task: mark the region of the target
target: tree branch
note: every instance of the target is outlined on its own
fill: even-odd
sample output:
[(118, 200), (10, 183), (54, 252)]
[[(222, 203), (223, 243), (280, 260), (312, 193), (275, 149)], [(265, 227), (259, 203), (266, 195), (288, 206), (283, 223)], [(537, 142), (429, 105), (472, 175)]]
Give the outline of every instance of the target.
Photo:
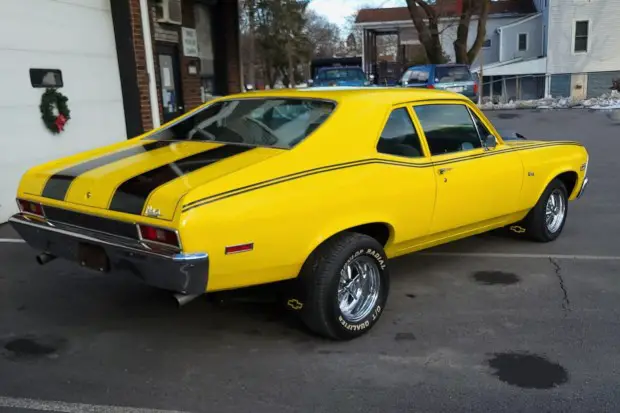
[(480, 8), (477, 30), (476, 38), (472, 46), (467, 53), (467, 58), (469, 64), (473, 63), (481, 48), (484, 42), (486, 35), (486, 24), (490, 8), (490, 0), (477, 0), (481, 3)]

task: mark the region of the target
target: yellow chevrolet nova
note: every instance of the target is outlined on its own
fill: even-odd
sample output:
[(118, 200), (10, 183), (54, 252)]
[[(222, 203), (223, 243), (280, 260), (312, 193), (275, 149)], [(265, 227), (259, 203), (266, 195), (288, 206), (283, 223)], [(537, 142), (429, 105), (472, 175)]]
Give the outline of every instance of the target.
[(9, 220), (27, 243), (41, 252), (37, 259), (42, 265), (59, 256), (99, 271), (125, 272), (140, 278), (147, 284), (174, 292), (181, 303), (205, 293), (286, 280), (285, 301), (316, 333), (336, 339), (350, 339), (365, 333), (378, 321), (386, 305), (389, 289), (388, 259), (497, 228), (509, 227), (535, 240), (549, 242), (559, 236), (566, 221), (568, 202), (579, 197), (587, 184), (588, 153), (581, 143), (562, 141), (505, 140), (473, 103), (461, 95), (442, 91), (381, 88), (314, 88), (239, 94), (213, 100), (182, 117), (134, 139), (60, 159), (32, 168), (22, 178), (17, 195), (20, 212)]

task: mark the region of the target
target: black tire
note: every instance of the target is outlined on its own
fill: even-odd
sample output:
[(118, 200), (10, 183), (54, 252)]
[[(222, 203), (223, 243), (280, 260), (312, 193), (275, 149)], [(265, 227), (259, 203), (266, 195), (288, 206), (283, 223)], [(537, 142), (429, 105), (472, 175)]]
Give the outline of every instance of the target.
[[(305, 264), (297, 281), (299, 288), (297, 298), (288, 301), (290, 306), (298, 310), (303, 321), (310, 330), (322, 336), (336, 340), (350, 340), (358, 337), (369, 331), (378, 321), (384, 310), (389, 292), (389, 275), (387, 267), (387, 258), (380, 243), (373, 238), (359, 233), (342, 233), (331, 238), (314, 251)], [(378, 297), (368, 313), (365, 317), (355, 322), (347, 322), (339, 307), (338, 294), (341, 273), (352, 260), (357, 259), (362, 256), (369, 257), (376, 265), (379, 280)]]
[[(528, 214), (523, 223), (523, 227), (525, 230), (524, 235), (533, 240), (540, 242), (551, 242), (558, 238), (564, 227), (568, 214), (568, 192), (563, 182), (559, 179), (555, 178), (548, 185), (535, 206)], [(555, 191), (559, 191), (564, 205), (564, 217), (558, 229), (553, 232), (549, 230), (545, 220), (546, 214), (546, 206), (550, 196)]]

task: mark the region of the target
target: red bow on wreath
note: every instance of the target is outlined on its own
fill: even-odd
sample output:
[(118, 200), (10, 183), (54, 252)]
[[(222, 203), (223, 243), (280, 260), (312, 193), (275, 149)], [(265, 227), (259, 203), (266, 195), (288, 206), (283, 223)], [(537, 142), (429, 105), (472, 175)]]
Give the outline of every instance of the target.
[(65, 125), (67, 121), (66, 117), (62, 114), (60, 114), (56, 117), (55, 124), (59, 132), (63, 131)]

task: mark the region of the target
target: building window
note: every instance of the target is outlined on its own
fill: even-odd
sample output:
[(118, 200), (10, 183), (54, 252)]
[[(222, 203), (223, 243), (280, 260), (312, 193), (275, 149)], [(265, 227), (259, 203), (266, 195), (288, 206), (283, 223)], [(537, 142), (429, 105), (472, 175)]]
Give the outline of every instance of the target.
[(485, 39), (482, 46), (483, 49), (487, 49), (490, 48), (492, 43), (491, 44), (491, 39)]
[(574, 51), (576, 53), (584, 53), (588, 51), (589, 21), (576, 21), (575, 24), (575, 28)]
[(527, 33), (520, 33), (518, 36), (518, 51), (525, 51), (527, 50), (528, 42), (528, 37)]

